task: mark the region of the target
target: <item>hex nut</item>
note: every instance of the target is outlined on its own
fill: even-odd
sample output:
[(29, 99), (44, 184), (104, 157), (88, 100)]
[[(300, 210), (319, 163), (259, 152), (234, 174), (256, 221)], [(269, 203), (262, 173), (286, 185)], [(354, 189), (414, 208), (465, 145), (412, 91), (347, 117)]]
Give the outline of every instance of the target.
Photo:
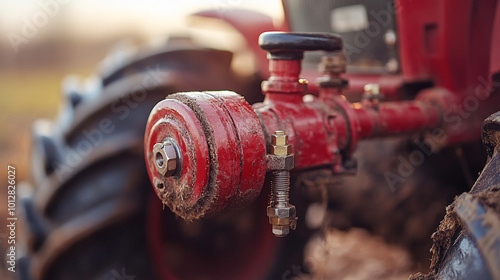
[(279, 155), (270, 154), (266, 156), (267, 166), (269, 170), (289, 170), (293, 169), (294, 165), (294, 155), (279, 156)]
[(286, 218), (295, 217), (296, 213), (296, 211), (295, 206), (291, 205), (287, 206), (289, 207), (281, 207), (277, 208), (269, 206), (267, 208), (267, 216), (271, 218), (271, 217), (282, 218)]
[(288, 137), (285, 133), (284, 131), (276, 131), (271, 137), (272, 145), (284, 146), (288, 144)]
[(273, 225), (272, 228), (272, 232), (275, 236), (279, 237), (283, 237), (288, 235), (290, 231), (290, 227), (289, 226), (277, 225)]
[(270, 148), (270, 154), (272, 154), (280, 156), (286, 156), (291, 154), (292, 152), (291, 146), (289, 145), (281, 146), (275, 145), (271, 145)]
[(288, 137), (284, 131), (275, 131), (275, 133), (271, 135), (271, 144), (269, 148), (270, 150), (270, 154), (272, 154), (282, 156), (286, 156), (291, 154), (292, 153), (292, 149), (290, 145), (288, 145)]
[(171, 176), (175, 173), (177, 169), (178, 159), (176, 150), (173, 143), (168, 140), (162, 143), (156, 143), (153, 147), (153, 151), (154, 161), (155, 167), (159, 174), (166, 177)]

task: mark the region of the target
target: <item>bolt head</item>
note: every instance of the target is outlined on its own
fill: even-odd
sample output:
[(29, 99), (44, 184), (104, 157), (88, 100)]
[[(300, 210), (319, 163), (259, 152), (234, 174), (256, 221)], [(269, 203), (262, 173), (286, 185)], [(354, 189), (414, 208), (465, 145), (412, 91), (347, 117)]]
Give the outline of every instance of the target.
[(171, 176), (176, 172), (178, 163), (178, 158), (176, 150), (174, 145), (175, 144), (168, 140), (162, 143), (158, 143), (153, 146), (153, 155), (155, 163), (155, 167), (159, 174), (166, 177)]

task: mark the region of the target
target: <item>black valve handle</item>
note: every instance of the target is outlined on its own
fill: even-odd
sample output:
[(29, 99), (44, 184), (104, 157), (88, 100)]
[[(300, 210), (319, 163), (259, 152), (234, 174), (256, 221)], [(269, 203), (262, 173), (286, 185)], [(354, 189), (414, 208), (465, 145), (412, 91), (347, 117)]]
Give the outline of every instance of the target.
[(341, 37), (337, 35), (329, 33), (298, 33), (276, 32), (264, 32), (259, 37), (259, 44), (262, 49), (269, 52), (268, 59), (279, 60), (299, 60), (303, 58), (303, 51), (315, 51), (319, 50), (328, 51), (338, 51), (342, 49), (343, 45)]

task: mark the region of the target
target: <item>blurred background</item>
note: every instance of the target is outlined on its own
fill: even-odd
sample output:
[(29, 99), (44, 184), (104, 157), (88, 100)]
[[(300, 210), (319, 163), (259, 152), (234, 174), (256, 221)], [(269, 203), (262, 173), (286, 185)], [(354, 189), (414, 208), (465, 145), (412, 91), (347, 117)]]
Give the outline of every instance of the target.
[[(255, 62), (241, 35), (229, 25), (222, 22), (191, 15), (204, 10), (213, 10), (222, 18), (230, 10), (238, 9), (255, 11), (271, 17), (277, 27), (283, 24), (284, 13), (280, 0), (142, 0), (0, 0), (0, 170), (0, 216), (5, 223), (7, 216), (7, 165), (16, 166), (17, 199), (29, 190), (32, 176), (30, 162), (31, 128), (35, 119), (64, 120), (66, 115), (59, 113), (65, 99), (61, 91), (65, 84), (79, 82), (105, 71), (106, 66), (124, 59), (138, 47), (161, 46), (171, 37), (181, 38), (189, 34), (195, 44), (234, 52), (232, 67), (238, 74), (252, 74), (255, 70)], [(302, 208), (306, 213), (303, 225), (319, 232), (307, 240), (304, 252), (305, 268), (294, 264), (285, 270), (282, 278), (290, 280), (293, 274), (302, 279), (406, 279), (410, 273), (428, 269), (430, 236), (443, 216), (445, 207), (461, 189), (447, 181), (443, 183), (435, 177), (452, 174), (453, 182), (457, 174), (438, 158), (432, 157), (396, 191), (387, 187), (382, 171), (395, 170), (399, 165), (398, 156), (406, 155), (417, 148), (407, 146), (406, 138), (386, 140), (378, 140), (360, 145), (357, 151), (364, 159), (357, 177), (335, 178), (318, 173), (306, 174), (297, 181), (297, 190), (306, 197), (321, 201)], [(383, 73), (395, 46), (386, 46), (385, 34), (392, 34), (388, 31), (379, 34), (358, 58), (357, 67), (380, 68)], [(304, 21), (297, 21), (297, 26), (309, 22), (311, 26), (298, 27), (315, 29), (314, 9), (329, 16), (329, 11), (320, 5), (313, 6), (303, 1), (295, 1), (297, 11), (304, 12)], [(4, 223), (0, 223), (0, 253), (5, 257), (8, 233)], [(6, 271), (6, 261), (0, 262), (0, 279), (13, 279), (14, 274)], [(375, 12), (385, 8), (385, 1), (365, 1), (373, 4)], [(18, 222), (16, 237), (19, 242), (26, 231)], [(78, 208), (70, 200), (61, 211)], [(316, 54), (317, 61), (309, 64), (315, 72), (321, 54)], [(456, 158), (444, 152), (440, 156), (450, 161)], [(355, 29), (347, 39), (352, 41), (359, 30)], [(21, 203), (17, 202), (17, 216), (21, 217)], [(311, 275), (302, 275), (302, 268), (310, 270)], [(448, 171), (441, 175), (437, 166)], [(258, 80), (256, 85), (260, 84), (260, 77), (248, 75)], [(16, 244), (19, 250), (23, 250), (22, 244)], [(82, 185), (95, 185), (83, 181)], [(330, 209), (322, 207), (328, 202)], [(103, 182), (101, 188), (110, 186)], [(70, 263), (72, 258), (62, 258)], [(70, 266), (59, 265), (70, 270)], [(456, 164), (455, 169), (462, 168)]]
[[(184, 1), (162, 0), (148, 0), (142, 1), (118, 0), (1, 0), (0, 5), (0, 158), (2, 169), (6, 172), (0, 172), (1, 189), (0, 194), (0, 216), (4, 221), (7, 214), (7, 164), (16, 166), (17, 195), (21, 195), (19, 183), (30, 180), (30, 131), (33, 121), (37, 119), (53, 119), (57, 116), (62, 99), (61, 86), (66, 75), (73, 74), (85, 78), (99, 71), (98, 64), (110, 51), (148, 44), (161, 44), (171, 35), (179, 35), (192, 33), (207, 46), (245, 53), (243, 40), (229, 25), (225, 26), (221, 23), (201, 23), (195, 18), (188, 15), (207, 9), (215, 9), (223, 16), (226, 9), (247, 9), (260, 12), (270, 16), (278, 22), (284, 18), (280, 0), (190, 0)], [(7, 231), (5, 227), (0, 228), (0, 248), (3, 257), (6, 246)], [(8, 279), (12, 274), (4, 274), (5, 264), (0, 265), (0, 279)], [(24, 229), (17, 227), (17, 240)]]

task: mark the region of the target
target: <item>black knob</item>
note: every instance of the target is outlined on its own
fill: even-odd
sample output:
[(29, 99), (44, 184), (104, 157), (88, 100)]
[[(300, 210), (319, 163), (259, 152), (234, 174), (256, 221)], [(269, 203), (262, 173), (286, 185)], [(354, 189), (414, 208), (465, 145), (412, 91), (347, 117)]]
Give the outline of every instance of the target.
[(263, 32), (259, 38), (259, 44), (262, 49), (269, 52), (268, 57), (270, 59), (283, 60), (299, 60), (303, 58), (303, 51), (315, 51), (320, 50), (332, 52), (341, 50), (343, 46), (342, 40), (340, 36), (329, 33), (297, 33), (275, 32)]

